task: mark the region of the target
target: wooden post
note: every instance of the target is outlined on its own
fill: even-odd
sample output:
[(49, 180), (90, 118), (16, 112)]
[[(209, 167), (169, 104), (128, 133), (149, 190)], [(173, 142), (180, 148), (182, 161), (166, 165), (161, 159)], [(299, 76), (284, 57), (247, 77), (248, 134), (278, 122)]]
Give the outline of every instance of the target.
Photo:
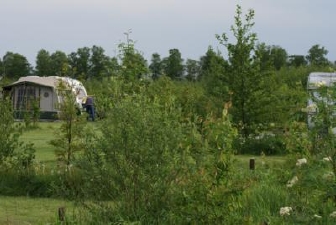
[(59, 207), (58, 209), (58, 213), (59, 221), (64, 222), (65, 220), (65, 207)]
[(250, 158), (249, 165), (250, 170), (255, 170), (255, 160), (253, 157), (251, 160)]

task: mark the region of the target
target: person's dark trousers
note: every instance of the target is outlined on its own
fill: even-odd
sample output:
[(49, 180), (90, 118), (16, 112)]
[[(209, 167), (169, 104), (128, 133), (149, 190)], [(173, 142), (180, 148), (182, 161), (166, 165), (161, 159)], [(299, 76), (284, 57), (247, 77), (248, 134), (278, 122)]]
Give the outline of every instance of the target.
[(88, 105), (86, 106), (87, 112), (89, 115), (89, 116), (93, 122), (95, 119), (95, 115), (94, 106), (90, 105)]

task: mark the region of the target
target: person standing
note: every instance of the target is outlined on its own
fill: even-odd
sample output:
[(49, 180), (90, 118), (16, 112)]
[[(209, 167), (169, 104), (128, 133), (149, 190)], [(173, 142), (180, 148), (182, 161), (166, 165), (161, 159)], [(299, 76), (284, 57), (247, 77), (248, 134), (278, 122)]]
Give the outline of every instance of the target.
[(95, 119), (95, 113), (94, 104), (94, 100), (92, 96), (87, 96), (85, 105), (86, 107), (86, 111), (88, 114), (89, 115), (88, 118), (91, 118), (92, 121), (96, 120)]

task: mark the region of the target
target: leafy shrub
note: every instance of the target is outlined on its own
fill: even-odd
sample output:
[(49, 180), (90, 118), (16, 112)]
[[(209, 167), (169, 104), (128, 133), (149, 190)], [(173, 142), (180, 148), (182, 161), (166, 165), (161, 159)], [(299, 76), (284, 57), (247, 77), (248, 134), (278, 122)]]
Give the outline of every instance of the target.
[[(94, 217), (99, 217), (101, 221), (120, 223), (124, 221), (151, 224), (163, 223), (168, 224), (202, 221), (206, 223), (221, 221), (224, 210), (223, 206), (231, 194), (230, 175), (232, 161), (231, 157), (232, 153), (231, 143), (236, 133), (229, 120), (226, 108), (223, 112), (222, 118), (216, 118), (210, 115), (205, 119), (202, 129), (191, 119), (187, 119), (176, 102), (175, 96), (169, 96), (170, 101), (160, 104), (160, 99), (153, 99), (139, 95), (132, 95), (116, 103), (109, 113), (103, 124), (98, 136), (87, 142), (83, 156), (76, 163), (80, 178), (66, 178), (64, 193), (68, 193), (83, 203), (83, 199), (90, 200), (90, 204), (85, 204), (91, 211)], [(71, 179), (77, 180), (70, 184)], [(199, 217), (193, 218), (193, 214)], [(214, 209), (218, 213), (213, 213)]]
[(8, 171), (0, 171), (0, 195), (17, 196), (24, 196), (43, 197), (47, 197), (56, 196), (52, 190), (52, 186), (55, 181), (57, 181), (57, 176), (48, 174), (44, 175), (36, 175), (34, 172), (30, 171), (30, 173), (23, 173), (19, 172), (19, 173), (15, 170), (10, 170)]
[(239, 154), (246, 154), (259, 155), (263, 153), (267, 155), (275, 155), (284, 154), (286, 150), (285, 145), (281, 136), (266, 134), (267, 135), (263, 135), (256, 137), (249, 137), (243, 141), (241, 140), (243, 139), (236, 139), (235, 143), (235, 147), (237, 150)]

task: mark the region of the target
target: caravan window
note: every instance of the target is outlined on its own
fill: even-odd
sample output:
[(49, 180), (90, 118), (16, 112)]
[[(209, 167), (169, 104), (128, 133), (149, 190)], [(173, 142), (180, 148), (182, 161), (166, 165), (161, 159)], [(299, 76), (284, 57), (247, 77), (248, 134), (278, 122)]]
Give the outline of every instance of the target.
[(23, 109), (28, 110), (32, 109), (33, 105), (33, 103), (36, 99), (35, 88), (31, 86), (22, 86), (18, 88), (18, 90), (16, 102), (16, 108), (17, 110), (21, 110)]

